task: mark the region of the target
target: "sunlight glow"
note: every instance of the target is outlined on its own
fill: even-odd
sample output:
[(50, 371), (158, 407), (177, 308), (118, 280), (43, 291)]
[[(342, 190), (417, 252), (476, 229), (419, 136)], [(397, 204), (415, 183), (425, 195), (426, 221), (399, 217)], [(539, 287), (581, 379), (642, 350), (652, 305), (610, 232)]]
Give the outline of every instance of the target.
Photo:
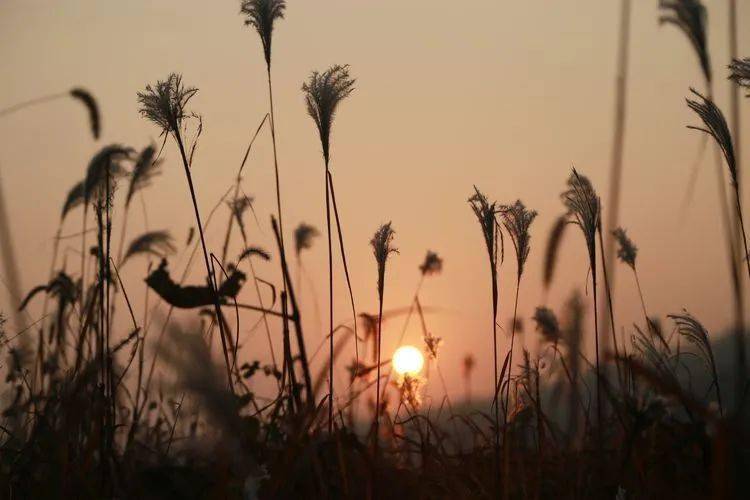
[(406, 345), (398, 348), (394, 353), (392, 361), (394, 370), (400, 375), (416, 375), (422, 370), (424, 363), (424, 358), (422, 353), (420, 350), (413, 346)]

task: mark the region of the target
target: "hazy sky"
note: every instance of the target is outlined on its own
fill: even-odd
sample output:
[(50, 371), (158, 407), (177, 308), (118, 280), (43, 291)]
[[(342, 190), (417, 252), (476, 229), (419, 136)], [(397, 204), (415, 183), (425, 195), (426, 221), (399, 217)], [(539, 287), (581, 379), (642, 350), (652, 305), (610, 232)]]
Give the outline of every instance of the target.
[[(502, 204), (519, 198), (540, 214), (532, 226), (532, 249), (521, 290), (519, 311), (525, 319), (541, 301), (541, 264), (549, 228), (563, 209), (559, 197), (572, 165), (588, 176), (606, 199), (610, 164), (616, 45), (619, 1), (585, 0), (561, 2), (402, 0), (289, 0), (286, 19), (278, 23), (273, 42), (273, 74), (286, 235), (302, 220), (324, 229), (323, 169), (317, 132), (306, 113), (300, 86), (312, 70), (348, 62), (357, 81), (355, 93), (341, 106), (333, 129), (332, 165), (358, 309), (376, 311), (376, 270), (368, 240), (380, 223), (392, 220), (400, 253), (390, 260), (386, 282), (386, 309), (408, 305), (419, 278), (418, 267), (428, 248), (445, 257), (444, 274), (424, 282), (422, 302), (441, 309), (428, 317), (428, 328), (446, 341), (440, 361), (452, 392), (461, 390), (460, 361), (466, 352), (474, 352), (479, 363), (475, 391), (490, 388), (485, 372), (491, 366), (490, 289), (483, 237), (466, 201), (475, 185)], [(157, 138), (158, 129), (139, 117), (135, 92), (175, 71), (200, 90), (190, 106), (204, 117), (204, 130), (192, 169), (204, 218), (231, 184), (250, 136), (268, 109), (265, 68), (259, 39), (238, 14), (240, 2), (187, 0), (59, 1), (4, 0), (0, 5), (1, 106), (83, 85), (94, 93), (102, 107), (103, 137), (97, 144), (91, 139), (84, 111), (72, 100), (59, 101), (0, 119), (0, 171), (13, 222), (14, 246), (19, 256), (24, 292), (47, 279), (52, 240), (66, 191), (82, 177), (89, 158), (103, 145), (117, 141), (140, 148)], [(635, 1), (633, 6), (629, 97), (621, 213), (621, 221), (640, 249), (638, 265), (649, 311), (661, 315), (687, 308), (715, 331), (729, 324), (731, 296), (716, 197), (717, 189), (711, 154), (706, 154), (691, 203), (682, 210), (691, 167), (699, 148), (700, 135), (684, 127), (697, 121), (684, 104), (690, 86), (703, 87), (697, 60), (684, 35), (671, 26), (658, 27), (657, 1)], [(145, 193), (149, 229), (170, 229), (182, 249), (193, 214), (174, 143), (167, 142), (163, 175)], [(260, 226), (251, 226), (252, 241), (273, 250), (268, 216), (275, 210), (271, 142), (266, 130), (255, 146), (242, 187), (255, 197)], [(567, 236), (549, 302), (555, 309), (573, 289), (585, 289), (588, 269), (581, 232), (570, 230)], [(726, 1), (709, 0), (709, 47), (715, 72), (717, 103), (728, 109)], [(642, 320), (632, 274), (620, 264), (615, 308), (619, 329)], [(302, 259), (325, 309), (326, 251), (323, 237)], [(515, 260), (508, 257), (502, 270), (501, 322), (507, 326), (512, 309)], [(301, 288), (310, 351), (321, 339), (308, 283)], [(130, 294), (141, 296), (146, 258), (131, 261), (123, 276)], [(742, 164), (750, 165), (750, 100), (742, 99)], [(212, 248), (219, 252), (228, 212), (223, 208), (208, 234)], [(337, 276), (337, 318), (344, 322), (350, 313), (342, 273)], [(396, 320), (384, 330), (384, 358), (391, 351), (402, 324)], [(246, 357), (268, 359), (260, 330), (246, 350)], [(144, 231), (143, 213), (138, 206), (131, 215), (129, 237)], [(259, 269), (262, 277), (279, 282), (277, 261)], [(65, 225), (65, 233), (80, 231), (81, 211), (74, 212)], [(77, 238), (68, 252), (69, 271), (78, 272)], [(750, 39), (740, 30), (740, 55), (750, 55)], [(418, 323), (413, 323), (407, 340), (419, 343)], [(0, 306), (7, 309), (7, 290), (1, 289)], [(739, 19), (748, 19), (747, 5), (740, 5)], [(248, 314), (242, 322), (248, 328), (256, 319)], [(242, 300), (255, 300), (248, 286)]]

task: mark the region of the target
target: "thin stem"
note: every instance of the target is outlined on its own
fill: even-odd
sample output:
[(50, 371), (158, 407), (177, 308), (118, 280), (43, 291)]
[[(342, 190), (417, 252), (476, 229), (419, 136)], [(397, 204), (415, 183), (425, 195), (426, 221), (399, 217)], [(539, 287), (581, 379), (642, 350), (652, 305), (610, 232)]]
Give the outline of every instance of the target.
[(378, 289), (379, 304), (377, 338), (377, 377), (375, 417), (374, 432), (374, 446), (376, 453), (379, 449), (379, 434), (380, 402), (380, 388), (381, 368), (382, 324), (383, 308), (384, 286), (384, 276)]
[[(619, 351), (616, 334), (612, 298), (612, 291), (610, 287), (610, 280), (608, 276), (607, 262), (604, 255), (601, 254), (602, 269), (605, 283), (605, 291), (609, 315), (610, 325), (610, 328), (606, 329), (611, 331), (615, 356), (615, 361), (618, 378), (618, 382), (623, 391), (625, 387), (622, 376)], [(597, 230), (599, 237), (600, 250), (604, 248), (603, 236), (601, 226), (599, 226)]]
[(332, 175), (329, 170), (327, 174), (333, 211), (337, 229), (339, 245), (350, 299), (354, 332), (355, 354), (355, 359), (357, 363), (359, 362), (358, 333), (356, 310), (353, 292), (346, 257), (343, 235), (336, 200)]
[[(281, 242), (281, 252), (284, 253), (284, 239), (282, 215), (281, 204), (280, 183), (278, 163), (276, 137), (274, 107), (270, 63), (267, 66), (267, 76), (269, 96), (270, 112), (271, 119), (270, 119), (274, 161), (275, 181), (277, 200), (277, 214), (279, 221), (279, 227)], [(286, 287), (286, 280), (284, 277), (284, 287)]]
[[(287, 290), (288, 297), (292, 311), (291, 315), (291, 319), (295, 326), (299, 353), (299, 357), (303, 372), (307, 395), (308, 404), (314, 404), (314, 397), (310, 372), (304, 337), (300, 312), (293, 285), (290, 276), (288, 265), (285, 254), (281, 251), (281, 263), (282, 273), (288, 285)], [(280, 248), (281, 245), (281, 238), (280, 229), (272, 216), (272, 226), (277, 243)], [(285, 313), (281, 316), (285, 324), (290, 317)], [(282, 312), (287, 310), (285, 304), (282, 304)]]
[(591, 255), (591, 270), (593, 291), (592, 292), (594, 304), (594, 317), (595, 339), (595, 352), (596, 364), (595, 366), (597, 383), (596, 390), (597, 418), (597, 425), (598, 445), (601, 451), (602, 443), (602, 419), (601, 396), (601, 383), (599, 345), (599, 326), (597, 295), (597, 281), (595, 247), (593, 247)]
[(22, 102), (0, 110), (0, 117), (5, 116), (29, 107), (39, 104), (47, 102), (64, 97), (69, 94), (66, 92), (64, 93), (58, 93), (40, 97)]
[[(725, 176), (719, 147), (714, 145), (714, 153), (719, 191), (719, 201), (721, 209), (723, 230), (727, 241), (727, 250), (734, 293), (735, 319), (735, 340), (737, 361), (736, 384), (736, 394), (739, 402), (743, 394), (743, 384), (745, 380), (746, 368), (746, 356), (744, 346), (744, 293), (738, 265), (738, 257), (742, 257), (738, 248), (740, 232), (738, 228), (739, 223), (733, 224), (729, 211), (725, 183)], [(713, 101), (713, 91), (711, 81), (706, 81), (708, 100)], [(744, 257), (747, 263), (747, 251)], [(742, 215), (738, 213), (738, 219)]]
[(229, 387), (232, 392), (234, 392), (229, 358), (221, 312), (218, 294), (216, 290), (214, 275), (213, 275), (203, 229), (195, 191), (190, 171), (190, 167), (179, 130), (173, 130), (173, 134), (177, 142), (182, 159), (188, 185), (194, 210), (201, 243), (207, 275), (208, 282), (214, 301), (214, 308), (219, 329), (226, 365)]
[(328, 260), (329, 282), (329, 396), (328, 400), (329, 404), (328, 413), (328, 431), (330, 435), (333, 430), (333, 409), (334, 385), (333, 376), (334, 354), (333, 325), (334, 304), (333, 299), (333, 269), (331, 227), (330, 193), (328, 177), (329, 171), (329, 166), (327, 158), (325, 161), (325, 174), (324, 178), (325, 186), (326, 216), (327, 241), (328, 245)]

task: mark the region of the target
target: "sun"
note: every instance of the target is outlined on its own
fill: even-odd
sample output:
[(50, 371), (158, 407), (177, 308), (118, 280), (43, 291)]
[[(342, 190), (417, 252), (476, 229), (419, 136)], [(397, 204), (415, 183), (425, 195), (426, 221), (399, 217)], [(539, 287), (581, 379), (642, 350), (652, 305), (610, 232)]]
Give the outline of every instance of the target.
[(416, 375), (421, 371), (424, 364), (424, 358), (422, 353), (418, 348), (408, 345), (397, 348), (393, 356), (392, 362), (394, 370), (400, 375)]

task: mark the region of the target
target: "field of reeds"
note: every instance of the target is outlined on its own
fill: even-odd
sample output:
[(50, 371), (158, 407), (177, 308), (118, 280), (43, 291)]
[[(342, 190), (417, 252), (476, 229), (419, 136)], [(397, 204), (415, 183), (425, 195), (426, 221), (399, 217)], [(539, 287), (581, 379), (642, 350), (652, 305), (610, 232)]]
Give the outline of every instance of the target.
[[(422, 300), (422, 289), (443, 272), (442, 255), (430, 249), (415, 269), (418, 279), (410, 302), (395, 305), (389, 296), (389, 266), (399, 253), (399, 233), (386, 204), (372, 208), (383, 220), (370, 239), (377, 310), (360, 309), (347, 249), (357, 243), (348, 239), (344, 205), (337, 201), (334, 171), (337, 123), (361, 83), (346, 63), (311, 71), (299, 90), (319, 148), (319, 203), (325, 214), (325, 227), (288, 222), (281, 171), (293, 171), (277, 144), (272, 66), (274, 27), (285, 19), (286, 0), (242, 0), (239, 19), (259, 38), (268, 106), (260, 111), (230, 185), (219, 200), (201, 202), (201, 186), (195, 179), (204, 121), (193, 100), (200, 90), (176, 72), (132, 90), (142, 119), (153, 127), (154, 142), (145, 146), (101, 143), (78, 180), (64, 192), (50, 262), (40, 263), (49, 279), (29, 289), (20, 289), (17, 250), (13, 245), (12, 196), (0, 186), (0, 274), (12, 300), (0, 306), (0, 342), (3, 382), (0, 423), (0, 498), (617, 498), (748, 498), (750, 494), (750, 384), (744, 295), (750, 284), (750, 262), (741, 185), (739, 108), (750, 105), (750, 60), (737, 53), (737, 31), (747, 27), (730, 1), (730, 54), (709, 54), (706, 39), (707, 10), (699, 0), (659, 0), (660, 23), (684, 36), (705, 81), (683, 97), (693, 120), (686, 124), (712, 158), (718, 198), (724, 260), (714, 266), (728, 269), (733, 301), (729, 333), (720, 339), (688, 310), (652, 315), (639, 274), (638, 248), (620, 221), (619, 202), (626, 120), (631, 0), (621, 0), (610, 186), (594, 186), (583, 167), (570, 167), (566, 185), (559, 186), (559, 215), (547, 235), (535, 230), (536, 211), (519, 199), (494, 201), (490, 186), (476, 186), (464, 197), (466, 224), (472, 224), (486, 271), (484, 281), (475, 283), (491, 305), (482, 335), (494, 366), (480, 373), (472, 352), (462, 362), (463, 394), (449, 394), (440, 349), (461, 349), (460, 336), (432, 331), (431, 320), (441, 311)], [(157, 192), (164, 169), (180, 170), (192, 222), (189, 227), (149, 228), (146, 192)], [(103, 119), (95, 90), (78, 87), (1, 108), (1, 120), (59, 100), (70, 100), (86, 113), (93, 138), (99, 140)], [(258, 139), (272, 143), (273, 211), (257, 212), (244, 180)], [(562, 246), (578, 246), (587, 259), (578, 263), (587, 283), (556, 309), (547, 303)], [(616, 319), (614, 275), (636, 285), (641, 312), (637, 318)], [(543, 254), (543, 297), (523, 293), (530, 253)], [(422, 343), (394, 353), (383, 349), (384, 334), (401, 347), (409, 324), (416, 325)], [(323, 265), (325, 296), (315, 296), (306, 267)], [(731, 102), (721, 106), (713, 99), (716, 82), (732, 84)], [(313, 245), (325, 247), (326, 262), (316, 263), (304, 258)], [(539, 303), (525, 325), (519, 314), (520, 301)], [(473, 394), (472, 383), (478, 377), (489, 379), (490, 394)], [(259, 246), (257, 232), (271, 234), (271, 247)], [(512, 277), (512, 287), (502, 287), (501, 271)], [(302, 316), (313, 308), (320, 313), (314, 322)], [(335, 287), (344, 286), (347, 300), (338, 300)], [(441, 398), (424, 398), (427, 385)]]

